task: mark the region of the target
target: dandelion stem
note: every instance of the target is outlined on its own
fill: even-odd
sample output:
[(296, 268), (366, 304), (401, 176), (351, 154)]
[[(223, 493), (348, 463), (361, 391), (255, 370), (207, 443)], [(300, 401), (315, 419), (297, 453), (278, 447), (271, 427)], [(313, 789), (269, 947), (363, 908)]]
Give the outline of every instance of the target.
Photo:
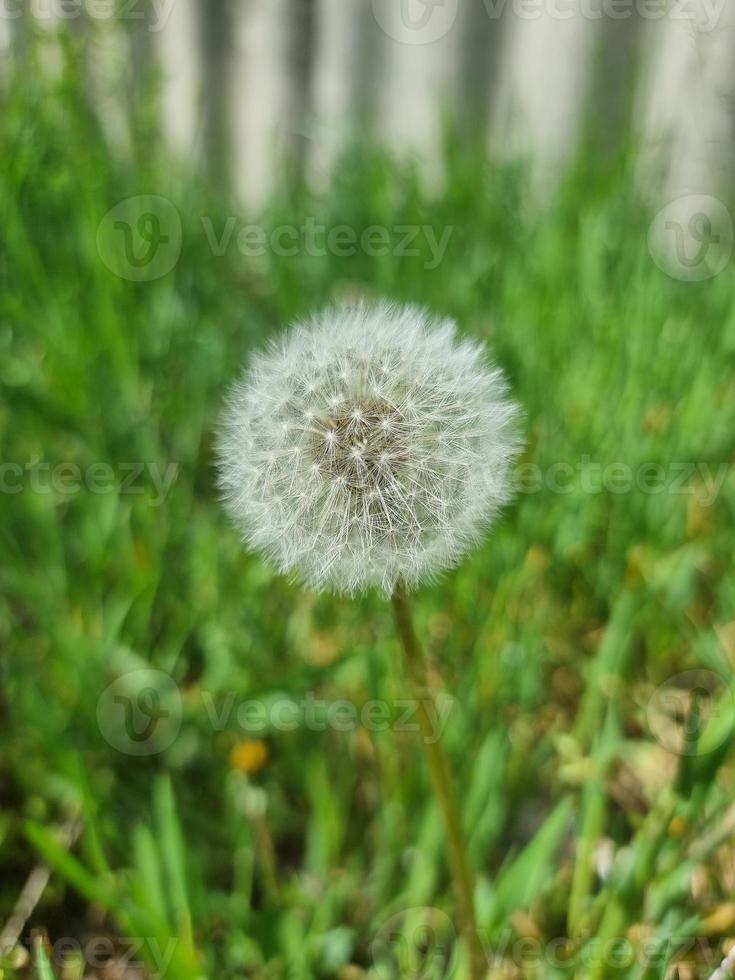
[(472, 980), (480, 980), (486, 973), (484, 956), (475, 918), (474, 905), (474, 878), (469, 861), (449, 760), (433, 727), (428, 707), (432, 694), (428, 683), (426, 658), (414, 631), (410, 601), (405, 590), (399, 585), (392, 597), (393, 611), (405, 658), (405, 669), (411, 696), (416, 702), (421, 739), (428, 765), (434, 793), (440, 809), (445, 828), (450, 869), (456, 894), (459, 927), (466, 943), (469, 960), (469, 975)]

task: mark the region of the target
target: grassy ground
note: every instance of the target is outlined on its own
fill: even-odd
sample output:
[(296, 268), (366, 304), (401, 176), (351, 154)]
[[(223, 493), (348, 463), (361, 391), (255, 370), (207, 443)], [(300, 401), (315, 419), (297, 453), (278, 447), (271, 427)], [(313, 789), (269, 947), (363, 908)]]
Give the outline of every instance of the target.
[[(735, 872), (732, 666), (735, 661), (735, 479), (735, 283), (729, 271), (702, 283), (680, 282), (660, 271), (646, 245), (651, 212), (635, 194), (628, 166), (580, 165), (544, 208), (532, 208), (521, 169), (492, 166), (476, 148), (454, 139), (447, 152), (445, 189), (429, 196), (411, 171), (365, 146), (347, 155), (329, 192), (315, 197), (295, 183), (279, 192), (262, 225), (387, 227), (393, 252), (413, 225), (418, 255), (346, 255), (298, 240), (294, 255), (243, 255), (236, 232), (249, 221), (222, 194), (176, 173), (142, 120), (128, 160), (113, 160), (69, 73), (55, 83), (29, 73), (4, 96), (1, 127), (0, 436), (3, 463), (1, 596), (0, 929), (7, 922), (32, 869), (45, 863), (53, 874), (21, 931), (36, 967), (17, 949), (2, 962), (3, 976), (113, 976), (99, 964), (127, 956), (166, 978), (463, 976), (455, 946), (442, 831), (414, 734), (401, 706), (400, 658), (386, 605), (376, 596), (350, 601), (303, 593), (246, 555), (217, 502), (210, 447), (223, 392), (250, 350), (291, 318), (337, 297), (368, 294), (425, 303), (490, 342), (526, 412), (527, 450), (519, 471), (520, 493), (495, 533), (459, 570), (419, 595), (417, 617), (442, 686), (456, 698), (443, 731), (456, 771), (478, 884), (478, 916), (495, 977), (709, 977), (735, 933)], [(110, 252), (110, 208), (139, 194), (165, 197), (181, 220), (181, 252), (170, 271), (145, 282), (146, 269)], [(148, 202), (172, 248), (169, 206)], [(230, 219), (237, 225), (222, 254), (216, 244)], [(440, 262), (430, 243), (452, 229)]]

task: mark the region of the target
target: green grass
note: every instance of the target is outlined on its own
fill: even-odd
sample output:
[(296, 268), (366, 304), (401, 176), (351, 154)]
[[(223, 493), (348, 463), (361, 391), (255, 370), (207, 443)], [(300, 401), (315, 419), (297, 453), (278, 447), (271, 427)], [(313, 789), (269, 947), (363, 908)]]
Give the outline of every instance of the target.
[[(652, 261), (645, 236), (653, 213), (635, 190), (630, 161), (583, 160), (548, 202), (535, 205), (522, 168), (496, 165), (466, 138), (448, 140), (444, 189), (427, 193), (413, 169), (364, 144), (347, 153), (329, 190), (318, 195), (286, 180), (262, 218), (244, 215), (223, 194), (167, 160), (144, 116), (134, 131), (130, 159), (111, 157), (70, 66), (57, 82), (28, 72), (3, 95), (0, 172), (0, 442), (11, 488), (1, 499), (0, 929), (34, 865), (45, 860), (53, 875), (23, 934), (44, 930), (50, 941), (108, 935), (169, 979), (398, 976), (395, 935), (403, 931), (407, 971), (425, 913), (437, 939), (429, 954), (436, 977), (451, 957), (452, 908), (440, 822), (413, 732), (385, 725), (268, 727), (266, 765), (248, 777), (231, 764), (231, 751), (245, 736), (237, 706), (313, 698), (364, 704), (401, 698), (400, 658), (386, 604), (374, 594), (354, 602), (301, 592), (245, 553), (217, 503), (211, 443), (224, 390), (252, 349), (290, 320), (338, 297), (365, 295), (411, 300), (457, 318), (466, 334), (487, 339), (524, 407), (527, 448), (519, 474), (528, 482), (487, 542), (456, 571), (418, 597), (418, 627), (455, 703), (445, 729), (478, 878), (478, 913), (497, 976), (662, 978), (678, 958), (708, 977), (734, 929), (735, 845), (726, 817), (735, 789), (732, 668), (735, 657), (735, 479), (735, 283), (730, 270), (702, 284), (669, 279)], [(234, 235), (224, 256), (213, 255), (201, 218), (220, 232), (229, 216), (273, 228), (313, 218), (325, 225), (453, 228), (443, 259), (434, 270), (424, 235), (419, 256), (241, 255)], [(96, 245), (99, 222), (118, 201), (144, 193), (164, 196), (178, 209), (183, 229), (181, 256), (170, 273), (147, 283), (120, 278), (103, 263)], [(689, 709), (690, 755), (670, 752), (664, 724), (671, 702), (651, 695), (671, 678), (695, 668), (720, 677), (701, 721)], [(113, 711), (97, 722), (109, 685), (123, 676), (115, 690), (166, 710), (144, 755), (131, 756), (123, 722)], [(595, 467), (663, 465), (668, 483), (662, 491), (595, 489)], [(113, 467), (107, 492), (68, 489), (78, 471), (53, 469), (64, 463)], [(63, 974), (39, 943), (33, 950), (36, 978)], [(171, 463), (178, 471), (162, 502), (152, 477)], [(72, 849), (59, 842), (59, 829), (77, 817), (83, 829)], [(712, 501), (702, 478), (729, 467)], [(681, 463), (700, 466), (680, 493)], [(144, 467), (132, 486), (124, 487), (131, 463)]]

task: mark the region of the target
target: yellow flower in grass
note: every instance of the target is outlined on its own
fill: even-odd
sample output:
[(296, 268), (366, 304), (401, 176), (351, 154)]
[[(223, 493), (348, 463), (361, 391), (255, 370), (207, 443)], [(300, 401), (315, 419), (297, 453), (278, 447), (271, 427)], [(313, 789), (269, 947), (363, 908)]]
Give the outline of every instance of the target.
[(267, 744), (261, 739), (243, 739), (235, 744), (231, 750), (229, 763), (232, 770), (248, 775), (252, 775), (260, 771), (265, 765), (268, 759), (268, 751)]

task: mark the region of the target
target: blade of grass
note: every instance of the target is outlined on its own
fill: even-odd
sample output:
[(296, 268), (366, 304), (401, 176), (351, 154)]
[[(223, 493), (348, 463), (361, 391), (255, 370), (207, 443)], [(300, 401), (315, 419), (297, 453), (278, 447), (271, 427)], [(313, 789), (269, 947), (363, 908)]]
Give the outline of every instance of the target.
[(35, 937), (33, 945), (33, 961), (38, 980), (55, 980), (54, 973), (43, 943), (42, 937)]
[(154, 808), (160, 852), (171, 912), (175, 931), (185, 948), (194, 951), (192, 919), (188, 895), (186, 855), (181, 828), (176, 810), (174, 794), (170, 777), (166, 775), (158, 778), (154, 788)]
[(24, 825), (24, 831), (29, 841), (48, 865), (84, 896), (88, 901), (98, 902), (107, 908), (114, 908), (118, 900), (118, 893), (113, 883), (98, 876), (89, 871), (60, 843), (55, 834), (43, 825), (27, 820)]

